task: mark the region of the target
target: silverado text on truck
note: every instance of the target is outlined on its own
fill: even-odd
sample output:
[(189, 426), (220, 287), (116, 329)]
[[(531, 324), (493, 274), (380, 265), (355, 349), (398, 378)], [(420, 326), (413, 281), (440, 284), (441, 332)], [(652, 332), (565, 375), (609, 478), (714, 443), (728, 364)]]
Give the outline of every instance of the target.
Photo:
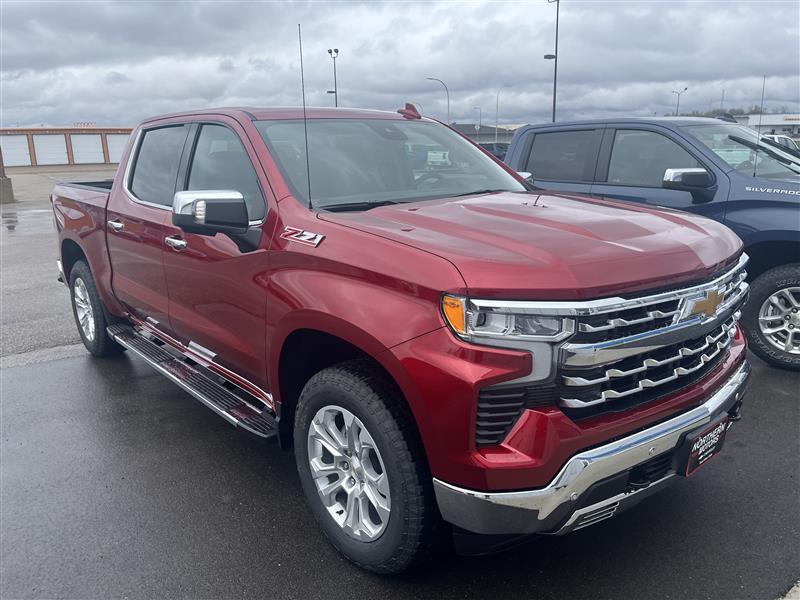
[(748, 291), (741, 241), (724, 226), (706, 218), (611, 201), (530, 192), (517, 175), (452, 130), (406, 109), (399, 114), (349, 109), (312, 109), (306, 125), (298, 109), (225, 109), (148, 119), (134, 131), (113, 183), (59, 184), (51, 197), (58, 231), (61, 277), (68, 283), (79, 332), (89, 352), (102, 357), (128, 349), (237, 427), (294, 449), (302, 486), (315, 517), (331, 542), (354, 563), (378, 572), (397, 572), (427, 554), (443, 520), (461, 541), (541, 533), (564, 534), (608, 518), (701, 466), (719, 451), (730, 423), (738, 418), (749, 370), (738, 318)]

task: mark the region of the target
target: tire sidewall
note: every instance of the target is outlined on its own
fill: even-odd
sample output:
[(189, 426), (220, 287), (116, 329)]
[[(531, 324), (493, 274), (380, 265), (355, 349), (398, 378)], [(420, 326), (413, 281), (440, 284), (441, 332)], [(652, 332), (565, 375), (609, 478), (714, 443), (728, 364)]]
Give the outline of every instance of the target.
[(789, 287), (800, 286), (800, 264), (780, 267), (770, 270), (756, 278), (751, 285), (750, 296), (743, 310), (742, 323), (748, 335), (751, 350), (764, 360), (774, 366), (795, 370), (800, 370), (800, 356), (788, 354), (772, 345), (762, 332), (759, 323), (759, 313), (762, 305), (772, 294), (781, 289)]
[[(400, 462), (404, 459), (392, 450), (392, 446), (387, 429), (365, 405), (366, 403), (350, 392), (329, 383), (321, 383), (303, 391), (295, 420), (294, 440), (296, 461), (302, 486), (308, 502), (315, 517), (327, 538), (346, 556), (361, 566), (380, 565), (390, 560), (405, 541), (406, 533), (404, 525), (407, 521), (408, 509), (405, 479), (402, 472), (408, 467)], [(309, 466), (307, 437), (311, 421), (319, 409), (330, 405), (342, 407), (354, 414), (367, 429), (378, 447), (389, 480), (391, 507), (390, 517), (385, 529), (378, 539), (364, 542), (353, 539), (334, 521), (320, 500)]]
[[(105, 321), (103, 307), (96, 290), (95, 284), (88, 266), (82, 262), (77, 262), (70, 272), (69, 287), (73, 316), (81, 339), (86, 348), (93, 354), (102, 354), (102, 338), (105, 334)], [(75, 303), (75, 282), (81, 278), (87, 290), (88, 299), (91, 305), (95, 329), (95, 334), (92, 340), (86, 338), (79, 320)]]

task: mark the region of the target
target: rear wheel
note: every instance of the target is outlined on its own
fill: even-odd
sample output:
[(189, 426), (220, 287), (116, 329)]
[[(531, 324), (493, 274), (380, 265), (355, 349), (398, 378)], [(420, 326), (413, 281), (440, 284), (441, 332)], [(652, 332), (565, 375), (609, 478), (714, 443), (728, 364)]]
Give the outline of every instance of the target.
[(800, 264), (793, 264), (774, 268), (761, 275), (752, 283), (750, 297), (744, 309), (743, 323), (747, 331), (751, 350), (771, 365), (794, 370), (800, 370)]
[(305, 495), (318, 522), (326, 536), (343, 555), (362, 568), (386, 574), (403, 571), (429, 553), (433, 538), (435, 515), (430, 477), (415, 427), (402, 397), (394, 385), (368, 361), (355, 360), (326, 369), (313, 376), (303, 388), (295, 418), (294, 436), (297, 467)]
[(99, 296), (92, 274), (87, 264), (82, 261), (77, 261), (70, 272), (70, 292), (74, 317), (80, 335), (84, 345), (91, 354), (98, 357), (103, 357), (116, 355), (122, 352), (123, 348), (107, 335), (106, 328), (109, 323), (102, 301)]

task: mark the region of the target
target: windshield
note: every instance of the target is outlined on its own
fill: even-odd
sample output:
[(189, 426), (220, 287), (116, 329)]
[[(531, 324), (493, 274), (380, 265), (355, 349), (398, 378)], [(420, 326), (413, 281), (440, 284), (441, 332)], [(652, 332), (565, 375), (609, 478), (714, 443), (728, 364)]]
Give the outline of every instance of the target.
[(684, 129), (713, 151), (718, 156), (734, 169), (765, 178), (779, 178), (796, 177), (800, 172), (800, 160), (775, 145), (761, 140), (755, 131), (740, 125), (714, 124), (685, 126)]
[[(526, 187), (476, 147), (448, 128), (437, 123), (388, 119), (313, 119), (308, 121), (308, 139), (312, 205), (317, 208), (351, 207), (356, 210), (369, 208), (374, 204), (387, 204), (492, 191), (524, 192)], [(303, 120), (256, 121), (257, 127), (297, 198), (309, 202)]]

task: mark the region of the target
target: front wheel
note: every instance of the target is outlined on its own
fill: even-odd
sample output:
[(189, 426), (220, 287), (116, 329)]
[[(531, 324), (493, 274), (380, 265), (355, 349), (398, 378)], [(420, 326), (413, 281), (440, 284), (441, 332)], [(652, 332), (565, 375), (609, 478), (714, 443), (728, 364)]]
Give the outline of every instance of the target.
[(800, 370), (800, 264), (791, 264), (774, 268), (757, 277), (751, 286), (750, 297), (743, 311), (743, 324), (747, 332), (751, 350), (773, 366), (795, 370)]
[(120, 353), (125, 349), (108, 336), (106, 329), (108, 322), (102, 301), (97, 291), (91, 271), (86, 263), (82, 261), (77, 261), (70, 271), (70, 293), (74, 317), (82, 341), (87, 350), (93, 355), (99, 357), (113, 356)]
[(343, 555), (362, 568), (385, 574), (403, 571), (427, 554), (432, 543), (435, 518), (430, 478), (416, 430), (403, 399), (396, 387), (368, 361), (356, 360), (325, 369), (312, 377), (304, 387), (295, 417), (294, 434), (296, 462), (305, 496), (324, 534)]

